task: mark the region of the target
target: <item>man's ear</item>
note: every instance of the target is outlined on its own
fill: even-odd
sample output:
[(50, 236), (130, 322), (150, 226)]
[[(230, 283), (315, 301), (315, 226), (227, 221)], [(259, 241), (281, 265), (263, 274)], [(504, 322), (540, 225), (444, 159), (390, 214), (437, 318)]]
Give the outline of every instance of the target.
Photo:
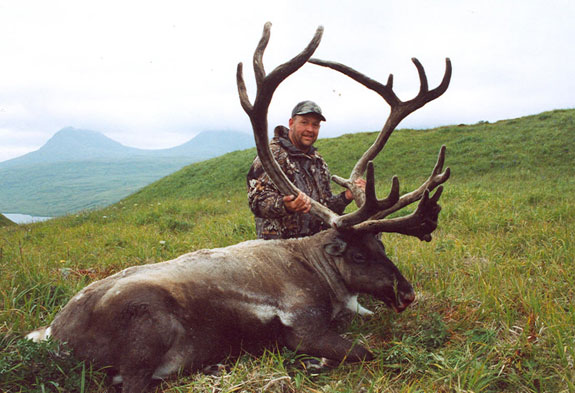
[(331, 256), (342, 256), (345, 251), (347, 247), (347, 243), (341, 239), (339, 238), (335, 238), (334, 241), (324, 245), (324, 249), (327, 254)]

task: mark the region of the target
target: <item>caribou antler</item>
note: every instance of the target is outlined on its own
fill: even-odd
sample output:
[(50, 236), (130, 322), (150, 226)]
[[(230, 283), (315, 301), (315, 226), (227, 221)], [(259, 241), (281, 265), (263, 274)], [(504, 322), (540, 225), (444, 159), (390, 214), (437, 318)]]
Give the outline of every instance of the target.
[(431, 233), (437, 228), (437, 219), (441, 208), (437, 203), (443, 190), (441, 185), (432, 197), (429, 196), (429, 190), (425, 190), (416, 210), (411, 214), (407, 216), (391, 219), (380, 219), (368, 220), (354, 226), (353, 230), (373, 232), (375, 233), (386, 232), (400, 233), (417, 237), (421, 240), (427, 241), (431, 241)]
[[(374, 143), (363, 155), (353, 169), (348, 179), (332, 176), (335, 182), (351, 190), (359, 209), (354, 212), (341, 216), (312, 199), (310, 212), (331, 226), (340, 230), (354, 230), (376, 232), (395, 232), (415, 236), (423, 240), (430, 240), (430, 233), (435, 229), (440, 208), (437, 203), (441, 194), (442, 187), (430, 198), (429, 193), (449, 178), (449, 168), (442, 172), (445, 155), (445, 147), (441, 148), (437, 162), (430, 177), (417, 190), (399, 197), (399, 180), (394, 176), (389, 196), (383, 200), (378, 200), (376, 196), (372, 161), (383, 148), (396, 126), (408, 115), (443, 94), (449, 85), (451, 74), (451, 61), (446, 58), (446, 70), (441, 84), (433, 90), (429, 90), (425, 71), (417, 59), (412, 59), (418, 71), (420, 82), (420, 90), (416, 97), (406, 102), (401, 101), (393, 91), (393, 75), (389, 76), (386, 86), (342, 64), (310, 58), (319, 44), (323, 33), (323, 27), (319, 27), (307, 47), (293, 59), (275, 68), (270, 74), (266, 74), (263, 65), (263, 54), (269, 41), (271, 25), (268, 21), (264, 27), (263, 34), (253, 56), (253, 62), (257, 88), (256, 98), (253, 105), (250, 103), (243, 78), (242, 63), (238, 63), (237, 82), (241, 105), (251, 119), (258, 155), (265, 171), (282, 194), (287, 195), (296, 195), (301, 192), (285, 175), (269, 149), (268, 136), (267, 112), (274, 92), (281, 82), (304, 65), (307, 61), (340, 71), (382, 96), (392, 109), (382, 130)], [(383, 219), (388, 215), (420, 199), (421, 200), (415, 212), (405, 217), (390, 219)], [(355, 182), (366, 173), (366, 184), (365, 191), (358, 187)]]
[[(351, 190), (359, 207), (364, 203), (364, 194), (355, 184), (355, 180), (364, 175), (368, 162), (373, 160), (386, 144), (390, 136), (397, 126), (406, 116), (442, 95), (447, 89), (451, 78), (452, 70), (450, 59), (446, 58), (446, 68), (443, 79), (439, 86), (432, 90), (428, 90), (428, 83), (424, 68), (416, 58), (411, 58), (417, 69), (420, 81), (420, 89), (416, 97), (408, 101), (402, 102), (393, 91), (393, 74), (389, 75), (387, 84), (384, 85), (343, 64), (312, 58), (308, 62), (318, 65), (334, 69), (348, 76), (381, 96), (391, 106), (391, 111), (384, 126), (373, 145), (367, 150), (355, 165), (348, 179), (333, 175), (333, 180), (338, 184)], [(417, 201), (422, 195), (423, 189), (418, 195)], [(450, 176), (448, 173), (444, 181)], [(442, 163), (445, 158), (440, 158)]]
[[(362, 177), (371, 164), (371, 162), (384, 147), (390, 136), (397, 126), (406, 116), (442, 95), (448, 88), (452, 73), (451, 61), (446, 57), (446, 69), (441, 83), (435, 89), (429, 90), (427, 78), (424, 68), (416, 58), (411, 58), (417, 69), (420, 81), (420, 89), (416, 97), (408, 101), (401, 101), (393, 91), (393, 75), (390, 73), (386, 86), (349, 67), (342, 64), (313, 58), (308, 62), (337, 70), (379, 94), (390, 106), (391, 110), (386, 122), (376, 140), (357, 162), (347, 180), (338, 176), (331, 177), (338, 184), (351, 190), (355, 200), (359, 207), (367, 204), (368, 195), (356, 185), (356, 180)], [(437, 219), (435, 206), (440, 207), (436, 204), (442, 192), (437, 192), (434, 197), (428, 198), (419, 205), (416, 213), (404, 218), (395, 219), (391, 222), (382, 219), (392, 213), (418, 200), (438, 186), (448, 180), (450, 173), (449, 167), (442, 173), (446, 149), (443, 145), (440, 150), (436, 164), (429, 178), (417, 189), (397, 199), (392, 206), (381, 209), (371, 216), (369, 224), (358, 214), (356, 222), (355, 217), (342, 219), (347, 226), (352, 226), (356, 229), (384, 232), (396, 232), (410, 234), (424, 240), (430, 240), (430, 234), (422, 235), (421, 228), (406, 232), (405, 228), (416, 228), (412, 224), (416, 217), (425, 221), (434, 217)], [(434, 230), (436, 226), (423, 225), (430, 229), (429, 234)], [(397, 186), (395, 176), (392, 191)], [(401, 225), (405, 225), (404, 230), (397, 230)]]
[[(291, 60), (275, 68), (268, 76), (265, 72), (262, 59), (266, 47), (269, 42), (271, 23), (266, 22), (263, 33), (253, 57), (253, 65), (256, 78), (257, 90), (256, 98), (253, 105), (250, 103), (243, 78), (243, 64), (239, 63), (237, 69), (237, 82), (241, 105), (251, 120), (258, 155), (264, 169), (281, 193), (285, 195), (297, 195), (301, 192), (287, 177), (273, 156), (269, 148), (268, 135), (267, 113), (274, 92), (281, 82), (300, 68), (308, 61), (319, 44), (323, 33), (323, 27), (318, 27), (313, 38), (305, 49)], [(311, 199), (311, 208), (310, 213), (315, 215), (331, 226), (336, 226), (339, 215), (317, 202)]]

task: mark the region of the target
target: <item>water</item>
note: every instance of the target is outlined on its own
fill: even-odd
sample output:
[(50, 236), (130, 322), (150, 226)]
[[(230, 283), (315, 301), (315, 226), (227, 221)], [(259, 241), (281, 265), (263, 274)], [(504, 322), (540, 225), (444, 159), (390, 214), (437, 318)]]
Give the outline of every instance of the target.
[(27, 224), (29, 223), (45, 221), (50, 219), (53, 217), (46, 217), (34, 216), (22, 214), (13, 214), (3, 213), (4, 216), (15, 223), (20, 224)]

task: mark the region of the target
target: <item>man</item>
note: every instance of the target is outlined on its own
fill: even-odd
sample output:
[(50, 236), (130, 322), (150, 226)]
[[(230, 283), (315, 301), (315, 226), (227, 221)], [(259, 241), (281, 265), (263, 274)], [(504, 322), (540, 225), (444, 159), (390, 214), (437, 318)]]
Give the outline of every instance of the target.
[[(270, 143), (272, 153), (286, 175), (303, 192), (298, 195), (281, 195), (263, 169), (260, 160), (256, 158), (247, 176), (248, 196), (250, 207), (255, 216), (257, 236), (264, 239), (282, 239), (309, 236), (327, 228), (323, 222), (309, 213), (311, 206), (310, 197), (341, 215), (345, 208), (353, 200), (351, 192), (347, 190), (337, 195), (332, 194), (330, 184), (330, 173), (326, 163), (313, 145), (318, 137), (321, 121), (326, 121), (319, 106), (311, 101), (302, 101), (293, 108), (288, 129), (282, 126), (276, 127), (274, 137)], [(364, 180), (357, 184), (364, 188)]]

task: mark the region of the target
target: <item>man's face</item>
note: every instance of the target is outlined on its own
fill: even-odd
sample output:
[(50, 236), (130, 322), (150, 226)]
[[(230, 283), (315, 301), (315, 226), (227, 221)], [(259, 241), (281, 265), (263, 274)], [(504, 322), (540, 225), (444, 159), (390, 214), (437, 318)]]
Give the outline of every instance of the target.
[(295, 147), (305, 152), (307, 152), (317, 139), (319, 132), (321, 119), (317, 114), (309, 113), (311, 114), (297, 115), (289, 120), (289, 139)]

